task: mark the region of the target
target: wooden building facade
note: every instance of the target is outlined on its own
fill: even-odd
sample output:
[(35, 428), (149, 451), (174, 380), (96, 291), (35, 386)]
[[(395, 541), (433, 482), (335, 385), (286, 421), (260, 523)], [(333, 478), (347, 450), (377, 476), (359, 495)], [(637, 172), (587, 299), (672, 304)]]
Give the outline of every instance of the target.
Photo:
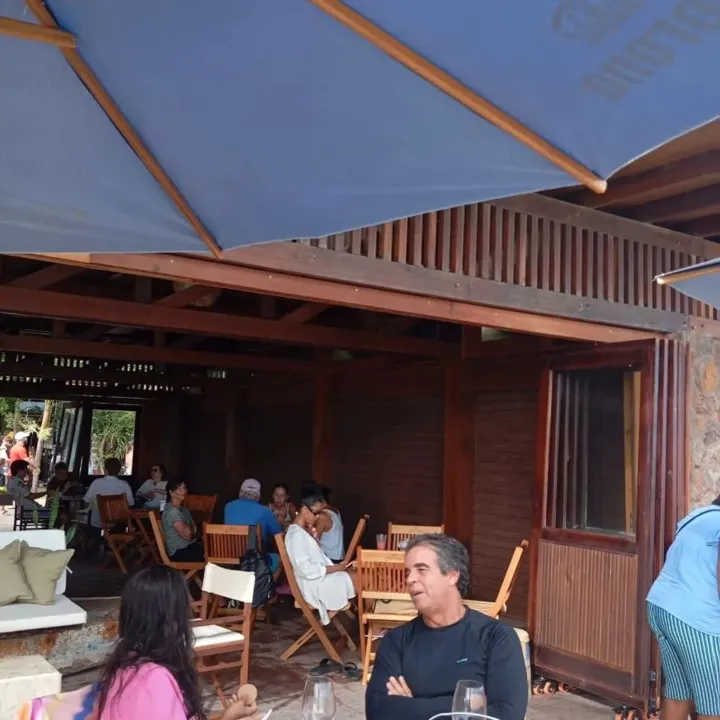
[[(5, 357), (0, 393), (21, 396), (32, 378), (33, 397), (75, 397), (86, 403), (130, 402), (140, 410), (137, 470), (161, 461), (198, 491), (219, 493), (221, 503), (234, 497), (243, 477), (258, 477), (267, 489), (282, 481), (294, 491), (310, 476), (331, 487), (349, 529), (362, 513), (371, 515), (367, 543), (390, 522), (445, 525), (471, 552), (473, 598), (493, 599), (515, 544), (525, 537), (532, 540), (507, 615), (530, 628), (536, 672), (644, 710), (655, 702), (658, 661), (644, 614), (644, 597), (662, 561), (676, 521), (689, 507), (687, 450), (695, 428), (688, 426), (688, 396), (697, 339), (720, 334), (717, 311), (652, 282), (655, 274), (720, 255), (715, 243), (539, 196), (529, 196), (433, 213), (311, 241), (279, 243), (226, 252), (222, 261), (179, 255), (74, 255), (6, 257), (0, 278), (0, 349)], [(61, 373), (58, 356), (106, 361)]]

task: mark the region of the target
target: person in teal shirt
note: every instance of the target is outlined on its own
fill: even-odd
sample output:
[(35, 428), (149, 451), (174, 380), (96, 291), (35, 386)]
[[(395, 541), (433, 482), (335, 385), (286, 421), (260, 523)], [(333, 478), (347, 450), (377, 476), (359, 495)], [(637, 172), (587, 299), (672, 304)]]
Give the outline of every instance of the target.
[(247, 478), (241, 485), (238, 499), (227, 503), (224, 509), (224, 522), (228, 525), (251, 525), (260, 526), (263, 546), (271, 573), (276, 576), (280, 568), (280, 556), (276, 553), (268, 553), (267, 548), (274, 546), (274, 535), (281, 534), (282, 530), (276, 516), (267, 506), (260, 503), (261, 491), (261, 484), (257, 479)]
[(648, 620), (659, 645), (665, 686), (663, 696), (663, 720), (686, 720), (694, 708), (699, 716), (720, 716), (720, 590), (718, 582), (720, 527), (720, 496), (709, 506), (696, 509), (679, 522), (674, 540), (667, 553), (665, 564), (647, 596)]

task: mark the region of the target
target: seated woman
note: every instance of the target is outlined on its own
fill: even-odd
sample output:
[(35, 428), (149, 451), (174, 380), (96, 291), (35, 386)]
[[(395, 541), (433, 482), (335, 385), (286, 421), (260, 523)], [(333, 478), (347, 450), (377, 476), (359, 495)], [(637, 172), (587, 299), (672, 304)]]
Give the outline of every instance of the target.
[(289, 500), (289, 490), (287, 486), (283, 484), (277, 484), (274, 488), (272, 494), (272, 502), (268, 504), (269, 509), (273, 511), (284, 533), (297, 514), (297, 509), (293, 502)]
[(151, 467), (150, 474), (150, 478), (144, 482), (139, 488), (136, 494), (137, 501), (136, 505), (148, 509), (157, 509), (161, 507), (161, 503), (166, 499), (167, 482), (166, 477), (166, 469), (163, 464), (157, 463)]
[(167, 487), (167, 503), (162, 514), (162, 521), (168, 554), (173, 562), (204, 562), (204, 550), (202, 542), (197, 538), (197, 529), (190, 512), (184, 505), (184, 500), (188, 490), (182, 481), (169, 481)]
[(313, 509), (317, 511), (314, 527), (316, 537), (324, 553), (335, 563), (341, 563), (345, 554), (343, 524), (338, 510), (328, 504), (326, 491), (322, 493), (321, 501)]
[(349, 571), (344, 563), (335, 564), (327, 557), (311, 534), (311, 530), (324, 502), (323, 496), (316, 495), (303, 498), (301, 506), (295, 519), (288, 529), (285, 540), (288, 555), (300, 590), (306, 602), (312, 607), (318, 610), (322, 624), (327, 625), (330, 621), (328, 611), (336, 611), (345, 607), (356, 594), (355, 584), (356, 576), (353, 571)]
[[(63, 695), (37, 699), (26, 705), (20, 717), (45, 718), (72, 718), (76, 720), (138, 720), (142, 718), (153, 718), (165, 720), (204, 720), (208, 717), (202, 705), (201, 690), (193, 652), (193, 639), (190, 621), (190, 601), (183, 575), (161, 564), (140, 571), (129, 579), (122, 594), (119, 618), (119, 641), (106, 664), (100, 680), (97, 684)], [(242, 686), (218, 720), (236, 720), (254, 715), (256, 711), (256, 689), (252, 686)]]

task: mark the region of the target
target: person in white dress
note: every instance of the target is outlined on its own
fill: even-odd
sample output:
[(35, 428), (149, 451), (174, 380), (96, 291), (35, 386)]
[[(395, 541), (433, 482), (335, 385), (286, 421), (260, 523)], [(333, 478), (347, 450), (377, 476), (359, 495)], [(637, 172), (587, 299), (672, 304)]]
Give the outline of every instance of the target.
[(286, 533), (285, 542), (289, 558), (301, 593), (308, 604), (319, 612), (320, 620), (324, 626), (330, 622), (328, 612), (340, 610), (346, 606), (350, 600), (356, 596), (356, 574), (343, 563), (335, 564), (325, 555), (318, 542), (310, 533), (318, 514), (322, 511), (323, 498), (319, 496), (312, 496), (303, 499), (298, 514)]

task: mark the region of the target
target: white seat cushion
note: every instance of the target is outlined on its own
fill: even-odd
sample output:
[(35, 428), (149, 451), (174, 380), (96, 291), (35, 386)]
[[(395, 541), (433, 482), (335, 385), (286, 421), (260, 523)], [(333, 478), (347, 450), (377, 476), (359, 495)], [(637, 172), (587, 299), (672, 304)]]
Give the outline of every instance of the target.
[(241, 642), (245, 639), (242, 633), (232, 631), (224, 627), (216, 625), (206, 625), (208, 626), (193, 627), (194, 647), (199, 649), (214, 646)]
[(87, 620), (87, 612), (63, 595), (57, 595), (55, 605), (40, 605), (29, 603), (14, 603), (0, 607), (0, 634), (11, 633), (30, 630), (79, 625), (85, 624)]

